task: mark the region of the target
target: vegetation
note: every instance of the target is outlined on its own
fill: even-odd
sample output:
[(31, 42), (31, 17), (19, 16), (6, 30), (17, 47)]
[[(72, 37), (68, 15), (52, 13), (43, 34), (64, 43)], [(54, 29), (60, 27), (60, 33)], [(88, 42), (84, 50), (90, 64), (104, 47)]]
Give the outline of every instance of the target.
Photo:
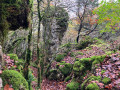
[[(12, 90), (10, 89), (19, 90), (58, 90), (118, 90), (120, 85), (119, 79), (120, 77), (120, 31), (120, 16), (120, 12), (119, 8), (120, 0), (108, 0), (110, 1), (103, 0), (100, 4), (98, 0), (36, 0), (0, 0), (0, 82), (3, 86), (0, 90)], [(1, 64), (5, 61), (4, 65)]]
[(3, 80), (3, 85), (4, 87), (7, 83), (8, 84), (12, 85), (15, 90), (19, 89), (17, 88), (22, 88), (26, 90), (28, 90), (28, 83), (22, 75), (18, 72), (14, 70), (5, 70), (4, 72), (3, 70), (2, 76), (1, 76)]

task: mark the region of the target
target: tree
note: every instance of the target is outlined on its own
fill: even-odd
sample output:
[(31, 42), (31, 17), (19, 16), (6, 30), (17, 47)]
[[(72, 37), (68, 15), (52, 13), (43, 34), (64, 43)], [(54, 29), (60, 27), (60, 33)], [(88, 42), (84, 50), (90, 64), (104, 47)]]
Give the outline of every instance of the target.
[(120, 0), (114, 1), (112, 0), (112, 3), (111, 0), (108, 1), (110, 2), (105, 2), (107, 1), (103, 0), (98, 8), (93, 11), (94, 14), (98, 15), (98, 22), (99, 24), (104, 26), (104, 28), (100, 31), (103, 32), (107, 32), (105, 31), (109, 32), (110, 31), (115, 32), (116, 29), (117, 31), (120, 27), (119, 28), (120, 18)]
[(91, 17), (94, 17), (92, 13), (92, 10), (96, 7), (98, 6), (98, 0), (77, 0), (77, 15), (79, 19), (80, 22), (78, 30), (78, 35), (76, 39), (76, 40), (78, 44), (79, 40), (80, 32), (84, 29), (88, 31), (89, 32), (85, 35), (88, 35), (95, 30), (98, 24), (96, 23), (98, 22), (92, 23), (91, 22)]

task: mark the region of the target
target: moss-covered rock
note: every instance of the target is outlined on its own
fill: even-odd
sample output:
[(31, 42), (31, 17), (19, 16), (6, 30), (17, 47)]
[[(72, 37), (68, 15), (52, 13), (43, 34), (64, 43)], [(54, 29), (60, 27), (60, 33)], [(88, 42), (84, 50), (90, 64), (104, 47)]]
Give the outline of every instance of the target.
[(10, 59), (17, 61), (18, 60), (18, 56), (15, 54), (8, 54), (9, 57), (10, 55)]
[(20, 27), (27, 28), (31, 25), (29, 25), (30, 21), (30, 14), (32, 10), (33, 0), (0, 0), (0, 41), (2, 45), (7, 35), (9, 30), (16, 30), (20, 28)]
[(60, 81), (64, 79), (64, 76), (59, 70), (55, 69), (51, 69), (47, 74), (47, 78), (50, 80), (60, 80)]
[(85, 74), (87, 70), (91, 71), (93, 68), (94, 66), (95, 68), (95, 64), (99, 64), (103, 62), (106, 56), (107, 55), (104, 55), (100, 56), (93, 56), (89, 58), (76, 59), (76, 62), (74, 63), (73, 70), (75, 75), (80, 76)]
[(96, 83), (92, 83), (88, 85), (85, 90), (100, 90), (100, 89)]
[(59, 67), (59, 69), (64, 76), (66, 76), (70, 74), (72, 70), (72, 64), (68, 63), (64, 63), (63, 66), (64, 67)]
[(7, 70), (3, 71), (3, 72), (1, 76), (3, 81), (3, 86), (6, 86), (4, 85), (9, 84), (13, 86), (14, 90), (17, 90), (21, 88), (21, 87), (25, 89), (23, 90), (28, 90), (28, 83), (22, 75), (18, 72), (14, 70)]
[(71, 76), (68, 76), (65, 78), (65, 82), (69, 81), (71, 78)]
[(64, 59), (64, 54), (58, 54), (56, 57), (56, 61), (59, 62), (63, 59)]
[[(91, 82), (92, 81), (99, 81), (100, 82), (101, 81), (101, 77), (99, 76), (91, 76), (85, 80), (81, 85), (81, 90), (85, 90), (87, 84)], [(89, 89), (88, 88), (88, 90), (89, 90)], [(90, 90), (91, 90), (91, 89), (90, 88)]]
[(73, 81), (69, 83), (68, 83), (66, 87), (66, 90), (79, 90), (79, 85), (81, 85), (77, 82)]
[(109, 84), (111, 81), (111, 79), (107, 77), (104, 77), (102, 81), (105, 85)]

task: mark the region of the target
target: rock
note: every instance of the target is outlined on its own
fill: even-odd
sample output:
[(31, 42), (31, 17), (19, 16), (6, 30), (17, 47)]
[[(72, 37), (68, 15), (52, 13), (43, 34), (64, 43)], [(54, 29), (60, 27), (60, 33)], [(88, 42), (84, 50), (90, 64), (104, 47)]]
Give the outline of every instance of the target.
[(48, 55), (49, 61), (51, 60), (53, 54), (55, 54), (57, 52), (60, 45), (62, 41), (62, 39), (64, 35), (65, 31), (66, 32), (68, 24), (67, 22), (69, 17), (68, 18), (68, 14), (63, 8), (59, 7), (51, 7), (50, 10), (51, 14), (50, 12), (50, 15), (46, 15), (43, 19), (43, 37), (45, 45), (46, 50), (49, 50), (47, 51)]

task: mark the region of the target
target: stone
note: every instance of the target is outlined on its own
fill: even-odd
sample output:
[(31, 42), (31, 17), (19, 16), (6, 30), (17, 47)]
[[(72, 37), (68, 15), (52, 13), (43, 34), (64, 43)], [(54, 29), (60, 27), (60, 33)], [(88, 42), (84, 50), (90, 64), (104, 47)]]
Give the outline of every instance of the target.
[(67, 22), (69, 18), (68, 14), (63, 8), (59, 7), (56, 7), (52, 8), (51, 6), (50, 10), (51, 14), (49, 16), (45, 16), (45, 18), (43, 18), (43, 23), (42, 21), (43, 25), (43, 42), (44, 40), (46, 50), (48, 50), (47, 52), (49, 60), (50, 62), (51, 60), (55, 53), (56, 54), (58, 50), (58, 49), (61, 44), (63, 37), (66, 31), (68, 26), (68, 22)]

